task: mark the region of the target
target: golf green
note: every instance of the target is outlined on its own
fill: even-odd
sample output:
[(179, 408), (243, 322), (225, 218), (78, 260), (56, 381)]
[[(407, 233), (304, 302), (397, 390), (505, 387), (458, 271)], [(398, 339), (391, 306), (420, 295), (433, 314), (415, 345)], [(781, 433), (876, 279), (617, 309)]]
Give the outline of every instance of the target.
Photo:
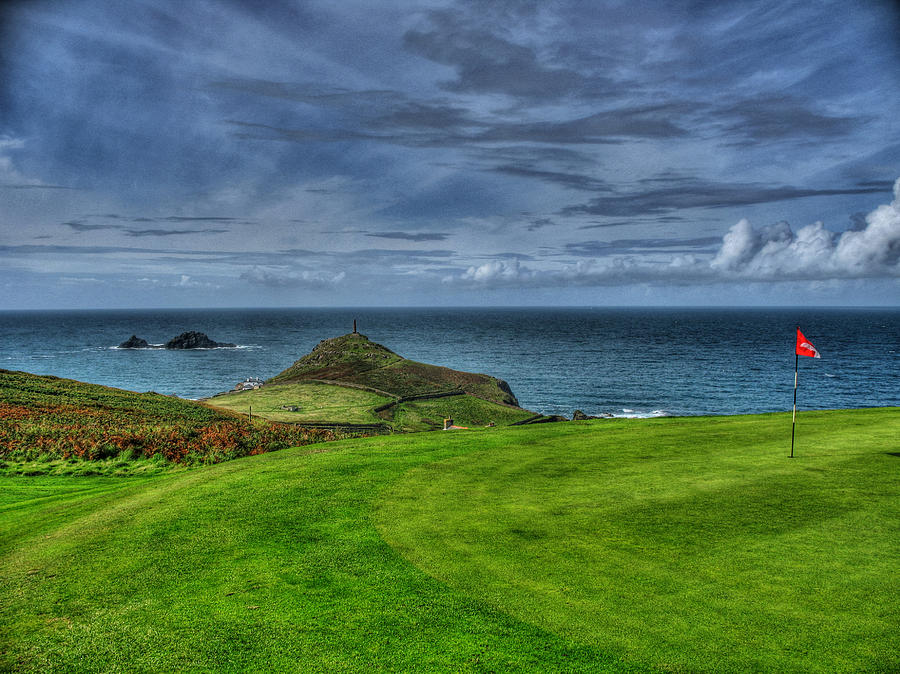
[(520, 619), (571, 640), (620, 654), (625, 658), (673, 670), (841, 671), (848, 669), (879, 669), (897, 661), (898, 583), (893, 571), (900, 551), (899, 457), (885, 450), (897, 443), (897, 411), (889, 427), (879, 427), (885, 412), (830, 413), (804, 414), (797, 458), (786, 458), (784, 418), (780, 415), (634, 422), (535, 434), (520, 442), (424, 465), (406, 474), (381, 497), (376, 517), (383, 536), (410, 561), (448, 585)]

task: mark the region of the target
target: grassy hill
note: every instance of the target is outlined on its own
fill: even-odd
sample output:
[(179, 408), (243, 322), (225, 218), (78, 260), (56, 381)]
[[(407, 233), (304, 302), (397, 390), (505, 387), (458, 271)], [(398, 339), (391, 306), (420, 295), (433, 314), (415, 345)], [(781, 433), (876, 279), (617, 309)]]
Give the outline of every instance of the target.
[(210, 463), (281, 448), (335, 439), (334, 432), (266, 422), (251, 423), (242, 416), (189, 401), (150, 393), (138, 393), (48, 376), (0, 370), (0, 470), (44, 472), (98, 471), (99, 465), (86, 469), (79, 460), (107, 461), (105, 468), (126, 472), (133, 469), (132, 460), (153, 458), (172, 463)]
[[(271, 379), (259, 390), (234, 392), (214, 397), (208, 401), (210, 405), (242, 413), (252, 412), (271, 420), (329, 424), (375, 424), (392, 431), (418, 431), (442, 428), (444, 418), (450, 417), (460, 426), (506, 425), (532, 417), (533, 413), (519, 408), (515, 398), (505, 381), (487, 375), (464, 372), (408, 360), (359, 333), (351, 333), (320, 342), (311, 352)], [(446, 393), (461, 394), (431, 399), (426, 397)]]
[(381, 345), (370, 341), (366, 336), (358, 333), (352, 333), (322, 341), (308, 354), (268, 381), (274, 383), (316, 380), (322, 380), (363, 386), (395, 396), (403, 397), (457, 390), (464, 391), (490, 401), (517, 406), (517, 401), (505, 381), (486, 375), (458, 371), (448, 368), (420, 363), (403, 358)]
[(790, 415), (580, 422), (453, 433), (383, 436), (287, 450), (150, 478), (0, 478), (0, 671), (355, 671), (780, 672), (897, 671), (900, 667), (900, 605), (895, 565), (900, 553), (900, 408), (804, 413), (798, 421), (796, 459), (788, 459)]

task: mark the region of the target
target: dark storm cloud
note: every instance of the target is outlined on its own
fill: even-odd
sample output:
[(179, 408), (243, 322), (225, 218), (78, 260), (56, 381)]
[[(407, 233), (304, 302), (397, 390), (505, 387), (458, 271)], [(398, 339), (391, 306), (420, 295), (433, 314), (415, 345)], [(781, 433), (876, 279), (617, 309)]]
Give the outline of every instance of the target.
[(224, 223), (235, 222), (237, 219), (230, 217), (206, 216), (194, 216), (190, 217), (180, 216), (168, 216), (163, 218), (159, 218), (160, 221), (175, 222), (219, 222)]
[(58, 185), (34, 184), (0, 184), (0, 189), (32, 190), (72, 190), (77, 188)]
[(467, 109), (462, 107), (425, 102), (411, 101), (397, 106), (387, 113), (372, 120), (371, 124), (374, 128), (451, 129), (457, 129), (486, 126), (486, 124), (473, 118)]
[[(158, 253), (171, 256), (175, 251), (150, 248), (144, 248), (120, 246), (78, 246), (54, 244), (46, 245), (0, 245), (0, 255), (12, 256), (17, 255), (59, 255), (90, 256), (106, 254), (132, 253), (139, 254), (154, 254)], [(214, 251), (193, 250), (176, 251), (180, 254), (208, 257), (216, 257), (222, 254)]]
[(498, 146), (493, 144), (488, 147), (477, 147), (467, 148), (467, 154), (477, 159), (494, 163), (502, 162), (514, 165), (534, 166), (539, 165), (549, 165), (570, 167), (596, 164), (596, 160), (591, 153), (576, 150), (569, 146), (535, 145), (529, 144)]
[(622, 216), (659, 214), (682, 209), (703, 208), (720, 208), (785, 201), (813, 197), (875, 193), (884, 191), (876, 188), (808, 189), (785, 186), (768, 187), (763, 185), (718, 183), (700, 181), (694, 182), (685, 180), (683, 184), (675, 187), (593, 199), (586, 204), (568, 207), (561, 212), (566, 215), (583, 214), (593, 215)]
[[(465, 107), (444, 102), (412, 99), (402, 92), (385, 90), (334, 90), (319, 84), (251, 80), (243, 81), (216, 82), (211, 85), (214, 89), (234, 90), (257, 97), (285, 99), (328, 110), (332, 116), (317, 121), (320, 128), (317, 133), (306, 130), (267, 125), (248, 120), (226, 120), (226, 123), (277, 132), (289, 139), (298, 140), (343, 140), (349, 138), (379, 139), (404, 144), (426, 144), (437, 141), (429, 132), (440, 131), (444, 133), (487, 126), (485, 122), (477, 119)], [(368, 133), (353, 132), (339, 127), (343, 124), (369, 129)], [(252, 131), (245, 131), (241, 137), (252, 137)]]
[(474, 259), (489, 259), (512, 260), (517, 260), (521, 262), (532, 261), (536, 259), (533, 255), (511, 252), (500, 252), (473, 256)]
[(558, 223), (549, 218), (535, 218), (530, 221), (526, 227), (527, 231), (536, 231), (545, 227), (554, 226)]
[(517, 97), (545, 99), (604, 88), (608, 80), (599, 76), (587, 77), (574, 70), (549, 64), (532, 48), (507, 40), (480, 26), (471, 26), (460, 14), (448, 11), (436, 11), (429, 14), (431, 30), (410, 30), (403, 36), (404, 45), (411, 52), (437, 63), (453, 67), (457, 74), (457, 79), (443, 82), (439, 85), (445, 90), (458, 93), (502, 93)]
[(606, 183), (589, 176), (555, 171), (540, 170), (524, 166), (504, 165), (487, 169), (498, 173), (520, 177), (531, 178), (555, 184), (574, 189), (592, 191), (606, 191), (610, 189)]
[(224, 120), (225, 124), (238, 127), (243, 130), (232, 132), (232, 137), (250, 140), (271, 140), (301, 142), (334, 142), (357, 141), (378, 141), (404, 143), (404, 137), (374, 134), (342, 128), (333, 129), (295, 128), (286, 128), (265, 124), (234, 120)]
[(121, 229), (121, 225), (103, 224), (90, 224), (74, 220), (65, 222), (62, 224), (78, 232), (115, 229)]
[(680, 103), (671, 106), (625, 107), (568, 120), (548, 122), (495, 124), (472, 139), (482, 142), (513, 141), (570, 144), (621, 143), (623, 138), (677, 138), (687, 135), (687, 131), (673, 123), (671, 112), (682, 108)]
[(191, 230), (180, 230), (148, 229), (139, 230), (131, 229), (124, 229), (123, 233), (128, 236), (135, 237), (158, 237), (179, 236), (197, 234), (221, 234), (231, 231), (227, 229), (217, 229), (207, 228), (209, 229)]
[(857, 187), (864, 188), (873, 188), (877, 189), (881, 191), (889, 191), (893, 185), (893, 181), (862, 181), (857, 183)]
[(316, 83), (289, 82), (260, 79), (233, 79), (210, 82), (209, 88), (271, 98), (277, 98), (316, 106), (343, 109), (355, 109), (362, 113), (370, 113), (374, 109), (379, 109), (393, 105), (402, 94), (392, 90), (356, 90), (332, 87)]
[(390, 115), (376, 120), (377, 126), (369, 129), (365, 120), (359, 120), (361, 131), (344, 128), (292, 128), (239, 120), (225, 120), (225, 124), (238, 128), (232, 132), (232, 137), (249, 140), (276, 140), (306, 143), (323, 142), (373, 141), (419, 148), (463, 147), (475, 144), (510, 142), (583, 145), (598, 144), (621, 144), (628, 138), (663, 139), (685, 137), (688, 132), (674, 123), (658, 106), (646, 108), (625, 108), (567, 120), (529, 123), (481, 122), (461, 122), (450, 127), (440, 126), (438, 118), (421, 119), (416, 126)]
[[(123, 235), (133, 237), (156, 237), (179, 236), (197, 234), (220, 234), (229, 233), (229, 229), (206, 228), (202, 229), (185, 229), (177, 230), (156, 228), (146, 229), (135, 229), (123, 224), (93, 224), (78, 220), (73, 220), (62, 223), (77, 232), (87, 232), (101, 230), (111, 230), (120, 231)], [(113, 214), (107, 214), (99, 217), (120, 221), (125, 220), (131, 222), (156, 222), (160, 221), (167, 222), (233, 222), (234, 218), (218, 217), (192, 217), (172, 216), (161, 218), (147, 218), (143, 217), (131, 218)]]
[(735, 137), (734, 144), (748, 146), (763, 142), (791, 139), (823, 140), (850, 135), (871, 118), (865, 115), (841, 116), (826, 115), (815, 111), (810, 103), (791, 96), (762, 96), (740, 101), (730, 106), (717, 109), (716, 115), (725, 122), (724, 132)]
[(411, 232), (383, 232), (381, 233), (366, 233), (365, 235), (369, 237), (404, 240), (417, 242), (432, 241), (445, 241), (450, 234), (437, 232), (433, 233)]
[(358, 250), (337, 254), (341, 257), (376, 262), (380, 260), (388, 260), (395, 261), (399, 258), (405, 258), (411, 261), (421, 262), (433, 258), (448, 258), (457, 255), (456, 251), (444, 249), (423, 250), (417, 251), (386, 249), (361, 249)]
[(564, 249), (566, 253), (578, 257), (596, 257), (617, 254), (635, 254), (653, 251), (661, 251), (669, 254), (688, 253), (713, 252), (722, 241), (721, 237), (701, 237), (692, 239), (667, 239), (659, 238), (637, 239), (622, 239), (605, 242), (597, 240), (566, 244)]
[(685, 222), (685, 217), (671, 216), (661, 216), (650, 219), (643, 220), (639, 219), (621, 220), (617, 220), (606, 222), (597, 222), (587, 225), (579, 226), (578, 230), (601, 229), (606, 228), (627, 226), (631, 227), (649, 224), (672, 224)]

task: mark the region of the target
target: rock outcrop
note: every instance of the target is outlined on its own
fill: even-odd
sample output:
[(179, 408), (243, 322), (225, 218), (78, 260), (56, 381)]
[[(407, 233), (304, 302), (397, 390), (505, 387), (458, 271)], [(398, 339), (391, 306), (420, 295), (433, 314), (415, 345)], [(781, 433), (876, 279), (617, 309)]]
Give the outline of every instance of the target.
[(595, 416), (587, 415), (580, 410), (575, 410), (572, 417), (572, 421), (579, 421), (601, 419), (613, 418), (613, 415), (605, 412), (600, 414), (599, 416)]
[(123, 349), (140, 349), (151, 348), (147, 341), (134, 335), (132, 335), (129, 339), (121, 343), (118, 348)]
[(235, 347), (236, 345), (232, 343), (222, 343), (211, 340), (208, 336), (203, 333), (194, 331), (190, 331), (181, 334), (168, 341), (165, 345), (165, 349), (205, 349)]

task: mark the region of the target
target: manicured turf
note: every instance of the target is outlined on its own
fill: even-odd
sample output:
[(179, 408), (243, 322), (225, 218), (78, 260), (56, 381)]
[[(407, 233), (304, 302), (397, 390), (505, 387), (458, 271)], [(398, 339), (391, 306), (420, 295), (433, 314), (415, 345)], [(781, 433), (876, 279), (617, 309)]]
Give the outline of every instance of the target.
[(900, 552), (899, 409), (803, 414), (798, 427), (798, 459), (786, 458), (790, 416), (605, 421), (371, 438), (287, 450), (149, 478), (0, 478), (0, 668), (33, 671), (293, 670), (298, 671), (894, 671), (900, 668), (898, 589), (894, 568)]
[(380, 501), (377, 522), (386, 539), (415, 564), (468, 595), (480, 596), (507, 613), (568, 638), (672, 669), (726, 671), (744, 668), (773, 671), (835, 671), (898, 664), (898, 587), (895, 570), (900, 551), (900, 458), (885, 452), (900, 443), (900, 414), (894, 411), (890, 425), (882, 412), (804, 414), (798, 459), (785, 459), (785, 429), (782, 416), (646, 421), (637, 435), (635, 425), (610, 425), (600, 437), (587, 436), (495, 448), (426, 465), (406, 474)]
[[(247, 414), (251, 406), (253, 414), (273, 421), (288, 422), (312, 421), (350, 423), (377, 423), (383, 421), (372, 412), (373, 408), (391, 401), (391, 398), (362, 390), (339, 386), (333, 386), (312, 382), (297, 382), (284, 384), (271, 384), (259, 389), (217, 396), (207, 401), (209, 405)], [(296, 411), (284, 410), (283, 406), (298, 407)]]

